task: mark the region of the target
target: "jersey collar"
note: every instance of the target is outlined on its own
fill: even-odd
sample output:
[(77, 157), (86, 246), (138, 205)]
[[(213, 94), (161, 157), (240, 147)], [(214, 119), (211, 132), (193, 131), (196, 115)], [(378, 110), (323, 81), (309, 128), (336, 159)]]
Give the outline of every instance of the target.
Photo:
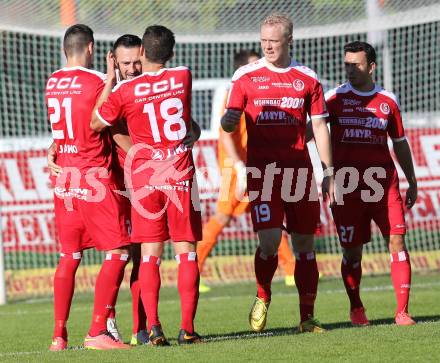
[(159, 71), (155, 72), (145, 72), (141, 73), (144, 75), (155, 76), (162, 74), (165, 70), (166, 72), (167, 68), (161, 68)]
[(291, 68), (296, 66), (298, 63), (292, 59), (291, 58), (291, 62), (289, 66), (285, 68), (280, 68), (275, 66), (271, 63), (267, 61), (265, 57), (262, 58), (262, 59), (266, 67), (270, 70), (274, 72), (281, 73), (285, 73), (291, 70)]
[(379, 92), (380, 88), (376, 83), (372, 91), (367, 92), (363, 92), (359, 91), (354, 88), (353, 87), (350, 82), (347, 82), (348, 86), (351, 91), (357, 95), (362, 96), (371, 96), (378, 92)]

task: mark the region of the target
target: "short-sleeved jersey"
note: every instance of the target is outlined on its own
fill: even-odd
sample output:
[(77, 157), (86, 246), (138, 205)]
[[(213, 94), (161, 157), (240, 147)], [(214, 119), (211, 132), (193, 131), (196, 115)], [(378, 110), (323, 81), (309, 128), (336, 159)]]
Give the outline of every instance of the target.
[(327, 112), (322, 87), (315, 72), (293, 60), (287, 68), (277, 68), (263, 58), (255, 62), (244, 66), (238, 69), (233, 77), (227, 108), (244, 111), (248, 136), (248, 165), (254, 165), (265, 164), (276, 161), (279, 166), (295, 166), (299, 160), (309, 159), (305, 141), (306, 124), (308, 116), (313, 119), (328, 116)]
[(129, 134), (137, 151), (133, 158), (131, 179), (134, 187), (138, 187), (150, 184), (168, 184), (180, 181), (191, 179), (194, 173), (194, 167), (191, 150), (186, 147), (182, 142), (190, 126), (191, 120), (191, 100), (192, 82), (190, 70), (184, 66), (174, 68), (164, 68), (155, 73), (147, 72), (133, 79), (121, 82), (115, 86), (107, 101), (96, 112), (99, 119), (107, 125), (112, 125), (124, 117), (127, 122)]
[(360, 172), (370, 167), (378, 166), (394, 170), (394, 164), (389, 151), (387, 140), (388, 135), (395, 141), (400, 141), (405, 139), (399, 104), (395, 95), (376, 85), (371, 92), (361, 92), (354, 89), (348, 82), (338, 87), (327, 92), (325, 96), (329, 113), (329, 121), (331, 128), (331, 136), (333, 152), (333, 160), (336, 168), (351, 166), (358, 168)]
[[(247, 145), (247, 138), (246, 123), (244, 113), (243, 113), (238, 126), (230, 135), (234, 144), (237, 153), (241, 160), (246, 161)], [(220, 127), (219, 133), (218, 148), (218, 156), (219, 164), (220, 168), (223, 168), (225, 164), (225, 159), (229, 157), (224, 147), (223, 140), (225, 136), (225, 131)]]
[[(81, 67), (70, 67), (61, 69), (53, 73), (47, 81), (45, 93), (45, 99), (52, 130), (52, 135), (57, 147), (57, 164), (64, 168), (77, 168), (81, 174), (81, 187), (85, 182), (85, 176), (91, 172), (91, 168), (102, 167), (108, 170), (110, 177), (112, 157), (110, 139), (108, 132), (96, 133), (90, 127), (91, 115), (97, 101), (104, 87), (105, 75), (96, 71)], [(73, 175), (69, 174), (67, 178), (59, 180), (72, 180)], [(98, 178), (104, 181), (112, 178)]]

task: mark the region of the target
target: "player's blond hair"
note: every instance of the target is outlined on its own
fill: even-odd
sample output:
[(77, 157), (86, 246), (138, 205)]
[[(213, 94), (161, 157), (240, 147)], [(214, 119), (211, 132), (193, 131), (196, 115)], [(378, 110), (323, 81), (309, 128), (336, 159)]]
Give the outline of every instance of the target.
[(286, 14), (280, 13), (273, 13), (265, 17), (261, 23), (261, 28), (265, 25), (274, 25), (279, 24), (283, 27), (285, 35), (288, 36), (292, 35), (293, 31), (293, 24), (291, 20)]

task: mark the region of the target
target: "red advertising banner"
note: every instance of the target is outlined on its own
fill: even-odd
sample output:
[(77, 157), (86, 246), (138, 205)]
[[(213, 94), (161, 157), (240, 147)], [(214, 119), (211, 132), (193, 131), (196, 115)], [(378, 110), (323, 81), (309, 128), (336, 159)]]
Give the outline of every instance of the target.
[[(46, 157), (46, 146), (50, 143), (50, 139), (33, 139), (0, 139), (0, 204), (2, 239), (5, 252), (14, 251), (55, 252), (56, 248), (53, 208), (53, 192), (48, 181), (48, 173)], [(409, 228), (416, 228), (427, 231), (440, 229), (440, 129), (408, 129), (407, 135), (412, 151), (419, 184), (419, 198), (413, 209), (407, 212), (407, 220)], [(220, 177), (217, 162), (217, 140), (201, 140), (193, 151), (197, 169), (197, 175), (204, 219), (208, 217), (214, 212)], [(253, 233), (249, 216), (241, 216), (226, 231), (229, 237), (242, 238)], [(323, 207), (321, 213), (323, 236), (336, 233), (327, 207)], [(315, 169), (315, 176), (318, 181), (322, 179), (322, 173), (315, 146), (312, 143), (309, 147)], [(398, 171), (401, 178), (401, 187), (403, 194), (407, 186), (402, 170), (398, 166)], [(433, 241), (429, 249), (440, 248), (437, 241)]]

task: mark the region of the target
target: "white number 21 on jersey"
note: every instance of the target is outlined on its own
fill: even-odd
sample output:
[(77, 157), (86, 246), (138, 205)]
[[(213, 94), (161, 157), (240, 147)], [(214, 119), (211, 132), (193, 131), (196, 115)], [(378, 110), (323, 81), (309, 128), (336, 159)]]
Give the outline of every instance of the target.
[[(183, 111), (183, 106), (182, 101), (178, 98), (170, 98), (160, 102), (160, 115), (165, 121), (163, 128), (163, 132), (166, 138), (171, 141), (180, 140), (184, 138), (187, 132), (185, 121), (182, 119)], [(144, 105), (143, 112), (148, 114), (151, 129), (154, 141), (157, 142), (161, 142), (161, 139), (155, 111), (153, 102)], [(177, 113), (170, 115), (169, 110), (174, 108), (178, 109)], [(174, 126), (174, 130), (171, 129), (173, 125), (179, 125), (177, 130)]]
[(64, 98), (61, 105), (58, 99), (54, 98), (48, 98), (48, 107), (54, 109), (54, 112), (49, 115), (50, 120), (52, 128), (52, 135), (54, 140), (59, 139), (65, 139), (64, 130), (56, 130), (52, 127), (57, 123), (61, 120), (61, 107), (63, 107), (65, 112), (64, 118), (66, 122), (66, 126), (69, 139), (74, 139), (73, 133), (72, 120), (72, 98)]

